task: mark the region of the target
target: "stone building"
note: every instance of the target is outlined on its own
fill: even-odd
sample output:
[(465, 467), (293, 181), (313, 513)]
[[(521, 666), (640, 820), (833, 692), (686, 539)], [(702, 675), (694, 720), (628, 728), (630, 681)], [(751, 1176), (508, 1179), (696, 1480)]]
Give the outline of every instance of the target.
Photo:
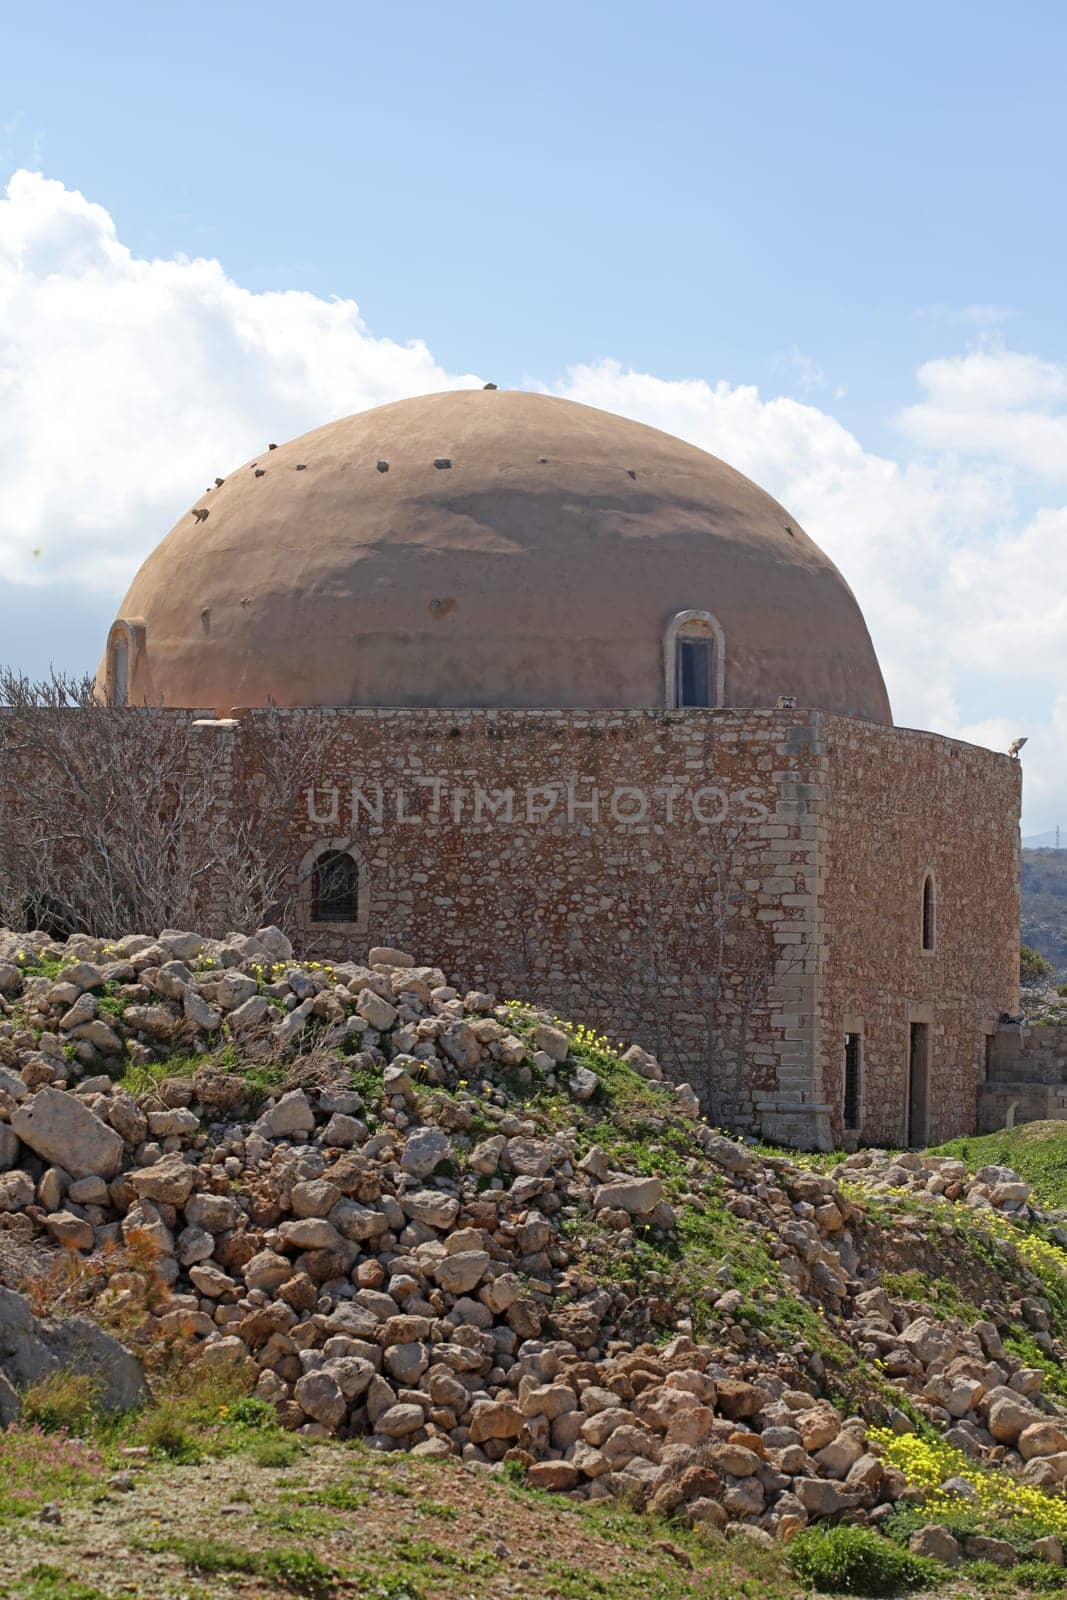
[(346, 418), (260, 455), (203, 495), (141, 567), (109, 633), (97, 687), (112, 703), (163, 706), (211, 743), (227, 806), (241, 808), (256, 788), (256, 728), (329, 732), (328, 752), (296, 815), (296, 916), (305, 944), (337, 956), (397, 942), (494, 991), (541, 999), (635, 1035), (696, 1084), (713, 1113), (775, 1139), (820, 1146), (844, 1139), (918, 1144), (973, 1129), (995, 1024), (1017, 1002), (1019, 764), (1002, 755), (894, 725), (878, 663), (859, 607), (837, 569), (779, 504), (721, 461), (659, 431), (557, 398), (491, 389), (425, 396)]

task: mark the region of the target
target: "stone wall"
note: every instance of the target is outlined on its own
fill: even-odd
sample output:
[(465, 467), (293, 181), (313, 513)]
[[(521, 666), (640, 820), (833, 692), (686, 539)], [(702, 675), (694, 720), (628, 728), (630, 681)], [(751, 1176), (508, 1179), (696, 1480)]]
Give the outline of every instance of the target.
[[(829, 794), (821, 825), (819, 1063), (827, 1101), (841, 1108), (845, 1032), (863, 1035), (861, 1135), (865, 1142), (906, 1143), (911, 1023), (928, 1024), (930, 1053), (927, 1127), (918, 1132), (919, 1143), (940, 1141), (975, 1128), (978, 1090), (986, 1074), (986, 1040), (1002, 1012), (1015, 1010), (1018, 999), (1018, 826), (1021, 774), (1020, 764), (982, 749), (914, 730), (877, 728), (840, 718), (815, 718), (826, 754)], [(923, 950), (923, 882), (932, 873), (935, 898), (934, 949)]]
[(990, 1079), (1000, 1082), (1064, 1083), (1067, 1079), (1067, 1023), (1047, 1023), (1033, 1024), (1022, 1022), (1000, 1026), (993, 1038), (988, 1065)]
[(987, 1080), (983, 1086), (979, 1102), (978, 1131), (983, 1133), (1026, 1122), (1067, 1119), (1067, 1023), (1002, 1023), (991, 1040), (987, 1060)]
[[(815, 867), (813, 838), (799, 840), (806, 794), (817, 792), (818, 772), (801, 712), (476, 712), (354, 711), (246, 714), (236, 741), (238, 771), (243, 740), (262, 716), (330, 717), (336, 731), (328, 771), (298, 818), (306, 863), (325, 846), (354, 840), (364, 886), (358, 925), (331, 931), (305, 926), (305, 937), (334, 956), (377, 942), (430, 951), (463, 982), (521, 995), (643, 1039), (669, 1066), (686, 1070), (725, 1116), (752, 1125), (756, 1096), (773, 1094), (791, 1020), (771, 1019), (776, 997), (791, 1001), (799, 975), (815, 970), (814, 921), (808, 904)], [(737, 908), (720, 931), (725, 947), (721, 978), (712, 927), (724, 902)], [(713, 1083), (704, 1069), (710, 1036), (722, 1067)]]
[[(647, 1045), (674, 1075), (690, 1077), (713, 1117), (775, 1138), (826, 1146), (842, 1137), (844, 1032), (863, 1033), (861, 1137), (899, 1143), (906, 1131), (909, 1023), (926, 1020), (932, 1032), (929, 1138), (974, 1129), (986, 1031), (1017, 999), (1019, 765), (1005, 757), (934, 736), (805, 711), (490, 711), (340, 709), (247, 711), (236, 721), (197, 723), (194, 758), (212, 762), (213, 798), (198, 827), (222, 831), (230, 819), (275, 806), (277, 751), (330, 735), (315, 786), (288, 799), (278, 817), (279, 849), (296, 864), (295, 942), (311, 956), (361, 957), (372, 944), (400, 946), (442, 964), (459, 985), (537, 1001)], [(350, 851), (360, 867), (358, 903), (348, 923), (322, 925), (310, 918), (311, 866), (328, 849)], [(937, 886), (937, 947), (921, 952), (921, 881), (932, 870)], [(225, 915), (207, 895), (205, 933)], [(187, 738), (188, 715), (175, 712), (175, 729)]]

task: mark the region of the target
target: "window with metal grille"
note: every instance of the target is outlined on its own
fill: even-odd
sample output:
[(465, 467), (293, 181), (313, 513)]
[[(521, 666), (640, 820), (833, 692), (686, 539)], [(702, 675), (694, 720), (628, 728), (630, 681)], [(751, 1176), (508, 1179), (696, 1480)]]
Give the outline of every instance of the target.
[(858, 1130), (860, 1121), (860, 1099), (862, 1052), (862, 1035), (858, 1033), (846, 1033), (845, 1038), (845, 1063), (843, 1119), (844, 1127), (849, 1130)]
[(935, 889), (932, 876), (928, 875), (924, 881), (922, 913), (922, 950), (932, 952), (935, 946), (936, 928), (936, 910)]
[(311, 920), (316, 923), (345, 923), (357, 921), (359, 879), (357, 862), (348, 853), (340, 851), (326, 851), (316, 861), (312, 870), (311, 897)]
[(712, 706), (713, 658), (713, 640), (705, 638), (683, 636), (677, 639), (677, 707), (708, 708)]

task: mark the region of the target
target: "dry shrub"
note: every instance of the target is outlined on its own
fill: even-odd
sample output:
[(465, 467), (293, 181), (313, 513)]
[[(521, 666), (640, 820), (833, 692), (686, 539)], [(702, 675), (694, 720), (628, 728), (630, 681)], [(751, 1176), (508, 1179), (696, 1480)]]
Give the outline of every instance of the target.
[(288, 920), (303, 885), (301, 840), (294, 826), (300, 802), (327, 760), (336, 733), (319, 715), (265, 713), (248, 721), (240, 740), (240, 765), (248, 774), (235, 794), (228, 760), (222, 760), (217, 737), (196, 730), (192, 715), (152, 705), (111, 706), (99, 702), (92, 678), (57, 674), (38, 682), (0, 666), (0, 926), (44, 928), (56, 936), (78, 931), (110, 938), (120, 929), (195, 928), (212, 934)]
[(84, 1315), (92, 1318), (137, 1355), (150, 1375), (161, 1374), (188, 1362), (193, 1340), (182, 1331), (179, 1319), (162, 1321), (172, 1296), (158, 1272), (159, 1250), (146, 1232), (133, 1228), (122, 1243), (109, 1243), (86, 1257), (72, 1251), (58, 1252), (45, 1272), (28, 1277), (20, 1286), (36, 1316), (45, 1317)]
[[(312, 1050), (284, 1065), (284, 1074), (278, 1092), (285, 1093), (298, 1088), (309, 1089), (319, 1089), (334, 1085), (347, 1086), (350, 1067), (349, 1061), (326, 1050)], [(276, 1056), (280, 1062), (284, 1056), (284, 1051), (279, 1051)]]

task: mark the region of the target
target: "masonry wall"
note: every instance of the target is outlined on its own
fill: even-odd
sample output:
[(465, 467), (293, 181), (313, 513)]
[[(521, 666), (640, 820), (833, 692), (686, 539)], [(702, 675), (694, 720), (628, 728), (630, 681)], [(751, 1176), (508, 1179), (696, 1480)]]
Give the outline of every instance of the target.
[[(247, 713), (236, 736), (235, 761), (240, 786), (241, 750), (260, 717), (329, 718), (334, 734), (328, 767), (296, 824), (305, 865), (323, 848), (353, 843), (365, 887), (358, 926), (331, 931), (306, 925), (305, 936), (333, 955), (361, 953), (372, 943), (394, 943), (441, 964), (460, 981), (539, 1000), (642, 1041), (690, 1078), (722, 1116), (752, 1126), (759, 1104), (774, 1099), (783, 1067), (800, 1076), (792, 1012), (810, 1006), (815, 974), (814, 886), (817, 824), (808, 811), (820, 781), (804, 712), (478, 712), (346, 711)], [(723, 939), (721, 982), (710, 928), (725, 901), (734, 905)]]
[[(927, 1020), (932, 1042), (928, 1139), (974, 1128), (988, 1030), (1017, 1003), (1019, 764), (939, 737), (805, 711), (482, 711), (348, 710), (249, 711), (231, 723), (171, 713), (175, 739), (213, 778), (194, 822), (210, 838), (234, 838), (236, 820), (277, 815), (277, 845), (296, 898), (290, 930), (307, 953), (362, 958), (372, 944), (395, 944), (443, 967), (456, 984), (539, 1001), (654, 1050), (673, 1075), (690, 1077), (714, 1117), (780, 1139), (827, 1146), (842, 1137), (844, 1033), (863, 1033), (861, 1138), (900, 1143), (906, 1132), (909, 1024)], [(359, 907), (345, 925), (315, 925), (309, 911), (314, 859), (328, 849), (349, 851), (359, 864)], [(922, 881), (931, 870), (938, 890), (936, 948), (921, 950)], [(313, 748), (317, 781), (294, 793), (282, 756)], [(226, 932), (226, 900), (205, 877), (203, 931)], [(18, 806), (17, 772), (7, 800)]]
[(1004, 1022), (991, 1040), (987, 1059), (988, 1073), (979, 1098), (978, 1131), (984, 1133), (1032, 1121), (1067, 1120), (1067, 1024), (1051, 1022), (1036, 1023)]
[(990, 1080), (1000, 1082), (1064, 1084), (1067, 1080), (1067, 1024), (1063, 1023), (1022, 1023), (1006, 1025), (999, 1028), (992, 1041), (988, 1062)]
[[(906, 1142), (911, 1024), (927, 1022), (931, 1047), (926, 1143), (975, 1129), (979, 1091), (986, 1072), (986, 1039), (1002, 1012), (1016, 1009), (1018, 998), (1019, 876), (1018, 843), (1021, 773), (1018, 761), (935, 735), (822, 716), (815, 718), (826, 759), (827, 790), (820, 824), (819, 933), (821, 966), (816, 1069), (832, 1112), (835, 1136), (842, 1128), (845, 1032), (863, 1033), (861, 1136), (866, 1143)], [(922, 882), (929, 871), (935, 884), (935, 948), (922, 950)]]

